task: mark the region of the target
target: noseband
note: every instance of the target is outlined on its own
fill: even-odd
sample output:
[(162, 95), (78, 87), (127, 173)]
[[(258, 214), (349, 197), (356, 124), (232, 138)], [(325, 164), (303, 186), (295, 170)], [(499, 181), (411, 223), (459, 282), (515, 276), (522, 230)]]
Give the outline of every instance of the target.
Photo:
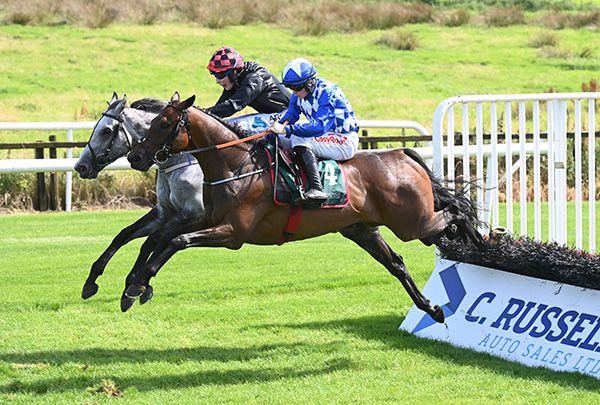
[(104, 151), (100, 153), (96, 153), (90, 143), (92, 137), (95, 132), (96, 128), (95, 126), (93, 130), (87, 145), (92, 155), (94, 168), (95, 170), (99, 171), (115, 160), (110, 158), (110, 152), (114, 144), (117, 139), (121, 129), (123, 130), (129, 151), (134, 145), (134, 141), (132, 136), (123, 124), (123, 119), (119, 116), (114, 115), (107, 112), (105, 112), (101, 115), (115, 120), (119, 123), (115, 126), (116, 131), (112, 131), (112, 136), (107, 146)]

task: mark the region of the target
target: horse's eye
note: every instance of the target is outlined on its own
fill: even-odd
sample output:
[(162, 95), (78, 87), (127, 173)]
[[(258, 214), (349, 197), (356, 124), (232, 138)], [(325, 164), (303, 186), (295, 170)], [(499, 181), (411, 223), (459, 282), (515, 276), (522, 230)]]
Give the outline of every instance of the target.
[(109, 135), (112, 131), (112, 129), (108, 127), (105, 127), (102, 132), (103, 132), (104, 135)]
[(169, 128), (170, 124), (169, 122), (165, 121), (164, 121), (161, 125), (163, 129), (165, 129)]

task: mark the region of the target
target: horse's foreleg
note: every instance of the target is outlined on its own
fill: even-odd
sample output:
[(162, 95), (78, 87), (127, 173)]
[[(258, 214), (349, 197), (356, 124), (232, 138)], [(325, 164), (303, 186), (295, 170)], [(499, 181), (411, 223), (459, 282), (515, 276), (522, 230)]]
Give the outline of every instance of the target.
[[(125, 280), (125, 286), (121, 298), (121, 308), (122, 312), (125, 312), (135, 304), (136, 300), (137, 299), (129, 297), (124, 293), (133, 281), (136, 269), (140, 268), (145, 264), (147, 259), (153, 251), (157, 243), (158, 237), (158, 232), (155, 232), (145, 240), (140, 248), (140, 252), (132, 269), (127, 276)], [(144, 303), (153, 297), (153, 288), (147, 283), (145, 291), (142, 297), (140, 297), (140, 303)]]
[(411, 298), (417, 307), (427, 313), (436, 321), (442, 323), (444, 320), (443, 310), (437, 305), (432, 307), (429, 300), (425, 297), (419, 289), (410, 275), (403, 261), (403, 258), (390, 248), (379, 232), (378, 227), (370, 227), (365, 224), (359, 223), (341, 229), (340, 232), (343, 236), (353, 241), (358, 245), (365, 250), (375, 259), (385, 266), (388, 271), (400, 281)]
[[(168, 234), (170, 230), (173, 233), (173, 229), (177, 229), (194, 214), (188, 210), (184, 210), (179, 212), (171, 218), (161, 227), (149, 237), (142, 245), (134, 266), (126, 278), (125, 285), (121, 298), (121, 310), (125, 313), (135, 302), (135, 298), (128, 297), (125, 292), (132, 282), (137, 271), (144, 266), (164, 234)], [(144, 292), (140, 298), (140, 304), (144, 304), (150, 300), (153, 296), (153, 287), (148, 283)]]
[(227, 224), (200, 230), (194, 232), (181, 234), (171, 239), (160, 251), (158, 245), (146, 265), (139, 271), (135, 275), (132, 283), (128, 288), (126, 292), (127, 296), (133, 298), (139, 296), (145, 292), (146, 286), (149, 282), (150, 278), (154, 277), (173, 255), (179, 251), (191, 247), (226, 247), (232, 249), (237, 249), (241, 247), (242, 243), (237, 240), (233, 235), (233, 229), (231, 225)]
[(82, 298), (87, 299), (97, 293), (98, 287), (96, 283), (97, 278), (102, 275), (106, 266), (110, 260), (119, 249), (130, 241), (140, 237), (146, 236), (153, 232), (159, 225), (159, 209), (155, 207), (135, 222), (122, 230), (118, 234), (107, 248), (92, 265), (90, 272), (82, 290)]

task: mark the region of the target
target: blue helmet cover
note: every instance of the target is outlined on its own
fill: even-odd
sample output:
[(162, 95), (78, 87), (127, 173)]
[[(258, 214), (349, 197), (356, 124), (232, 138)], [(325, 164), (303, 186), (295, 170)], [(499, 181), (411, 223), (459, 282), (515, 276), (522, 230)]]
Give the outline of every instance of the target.
[(303, 58), (296, 58), (289, 62), (285, 67), (282, 74), (282, 83), (285, 85), (300, 85), (305, 84), (308, 80), (313, 79), (316, 75), (316, 70), (312, 64), (307, 60)]

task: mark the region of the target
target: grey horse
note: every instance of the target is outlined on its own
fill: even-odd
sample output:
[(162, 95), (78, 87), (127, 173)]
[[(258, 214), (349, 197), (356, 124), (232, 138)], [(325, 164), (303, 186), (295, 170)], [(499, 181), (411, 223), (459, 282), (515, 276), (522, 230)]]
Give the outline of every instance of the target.
[[(204, 215), (203, 195), (202, 191), (204, 176), (195, 158), (189, 153), (172, 156), (158, 167), (156, 190), (158, 202), (149, 212), (132, 224), (121, 230), (108, 247), (93, 264), (82, 291), (82, 296), (85, 300), (96, 294), (98, 290), (97, 279), (103, 272), (109, 261), (118, 250), (133, 239), (149, 236), (142, 245), (134, 266), (127, 278), (129, 280), (135, 268), (145, 263), (164, 231), (185, 223), (195, 221)], [(95, 126), (88, 142), (75, 167), (81, 178), (93, 179), (108, 165), (129, 152), (144, 136), (153, 118), (165, 107), (166, 103), (158, 100), (144, 99), (133, 102), (130, 108), (127, 104), (127, 96), (120, 99), (114, 92), (109, 106)], [(121, 310), (126, 312), (136, 301), (123, 294), (121, 300)], [(142, 304), (148, 301), (153, 295), (152, 287), (147, 285), (149, 292), (139, 298)]]

